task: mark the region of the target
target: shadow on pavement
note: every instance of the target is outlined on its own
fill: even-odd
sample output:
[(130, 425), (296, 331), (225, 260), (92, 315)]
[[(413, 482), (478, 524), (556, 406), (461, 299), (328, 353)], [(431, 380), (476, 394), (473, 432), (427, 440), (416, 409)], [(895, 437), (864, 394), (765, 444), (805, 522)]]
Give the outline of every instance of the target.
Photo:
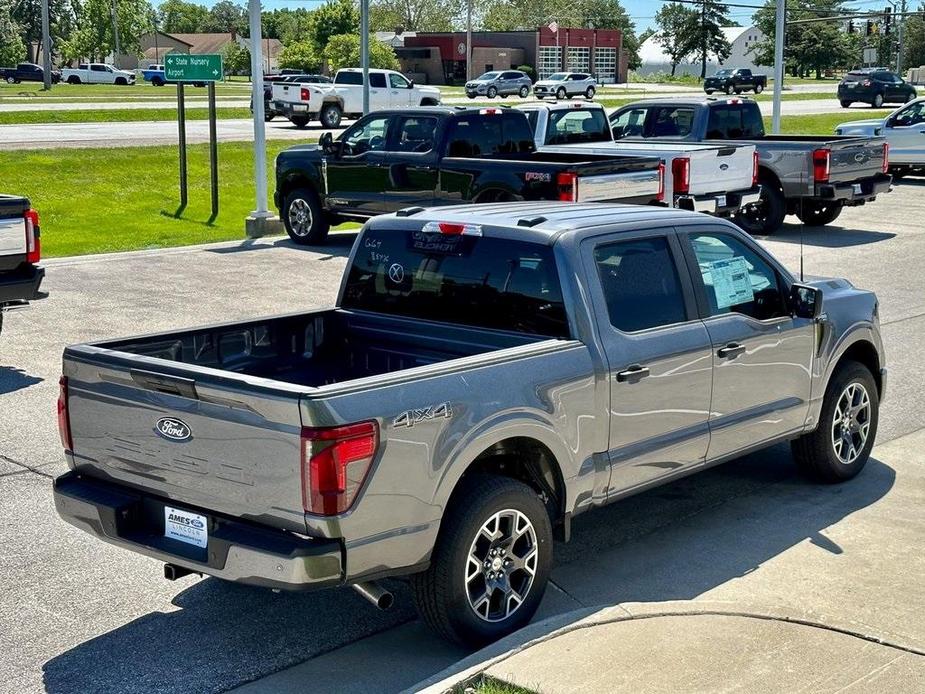
[(15, 367), (0, 366), (0, 394), (4, 394), (27, 388), (43, 381), (41, 377), (32, 376), (21, 370)]
[[(807, 246), (830, 248), (839, 248), (856, 246), (875, 243), (888, 240), (897, 235), (893, 233), (844, 228), (833, 226), (820, 227), (806, 226), (802, 232), (802, 243)], [(798, 224), (786, 224), (774, 234), (758, 237), (764, 240), (770, 240), (794, 244), (800, 244), (801, 231)]]
[(249, 239), (236, 246), (228, 246), (217, 248), (206, 249), (206, 252), (218, 254), (232, 254), (250, 251), (256, 251), (268, 249), (285, 248), (316, 253), (328, 253), (321, 260), (332, 257), (347, 257), (358, 235), (358, 229), (340, 232), (333, 232), (328, 236), (324, 245), (300, 245), (293, 242), (287, 237), (278, 238), (272, 244), (258, 243), (253, 239)]
[[(616, 603), (691, 599), (752, 570), (806, 539), (835, 554), (843, 550), (821, 531), (883, 497), (894, 485), (895, 471), (872, 458), (860, 478), (843, 485), (821, 486), (806, 482), (795, 473), (788, 446), (779, 446), (585, 514), (574, 521), (571, 543), (555, 545), (557, 558), (547, 599), (560, 597), (552, 615), (584, 607), (582, 612), (543, 622), (543, 630), (551, 631), (587, 614), (587, 608)], [(348, 589), (301, 594), (277, 594), (211, 579), (198, 581), (175, 597), (176, 612), (152, 613), (85, 642), (44, 663), (44, 684), (48, 692), (105, 691), (203, 692), (225, 690), (307, 660), (414, 618), (409, 590), (403, 582), (389, 582), (396, 595), (396, 609), (379, 613)], [(379, 657), (375, 649), (363, 657), (357, 672), (343, 674), (345, 691), (394, 691), (434, 674), (434, 636), (422, 635), (410, 640), (401, 663)], [(562, 601), (562, 590), (572, 599)]]

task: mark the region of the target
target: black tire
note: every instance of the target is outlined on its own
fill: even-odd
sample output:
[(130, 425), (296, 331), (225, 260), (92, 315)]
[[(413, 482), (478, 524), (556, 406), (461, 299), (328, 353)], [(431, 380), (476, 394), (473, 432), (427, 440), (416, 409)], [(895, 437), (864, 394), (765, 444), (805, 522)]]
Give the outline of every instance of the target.
[(467, 94), (467, 97), (470, 99), (475, 99), (476, 97), (476, 95), (474, 94)]
[[(879, 395), (873, 375), (868, 368), (858, 362), (848, 361), (838, 367), (826, 389), (817, 428), (792, 442), (792, 451), (797, 465), (801, 472), (816, 481), (827, 483), (838, 483), (855, 477), (863, 468), (869, 458), (876, 436), (879, 417)], [(869, 408), (867, 412), (867, 433), (862, 445), (859, 439), (852, 438), (852, 446), (856, 446), (857, 456), (850, 462), (840, 459), (834, 441), (836, 426), (839, 432), (844, 431), (842, 424), (835, 425), (836, 410), (851, 385), (860, 385), (868, 396)], [(857, 437), (859, 433), (851, 433), (852, 437)], [(846, 444), (842, 441), (842, 451)]]
[(276, 114), (265, 109), (264, 116), (264, 120), (265, 122), (269, 122), (273, 120)]
[[(510, 478), (484, 475), (473, 475), (462, 482), (447, 510), (428, 570), (410, 577), (417, 608), (424, 622), (443, 638), (468, 647), (478, 647), (499, 639), (526, 625), (536, 612), (544, 593), (552, 564), (552, 527), (546, 507), (534, 490), (523, 483)], [(534, 532), (536, 553), (535, 571), (532, 583), (519, 589), (526, 591), (523, 601), (509, 613), (496, 621), (489, 621), (475, 611), (469, 592), (473, 582), (488, 594), (489, 574), (492, 567), (504, 572), (505, 577), (499, 585), (508, 581), (523, 582), (527, 572), (502, 568), (507, 561), (504, 552), (496, 559), (491, 559), (490, 550), (496, 543), (485, 540), (482, 548), (475, 546), (481, 530), (495, 515), (505, 511), (517, 512), (528, 520)], [(486, 553), (484, 568), (466, 582), (466, 570), (469, 565), (470, 548)], [(485, 608), (490, 618), (497, 589), (493, 589)], [(509, 547), (516, 548), (521, 540), (517, 540)]]
[(561, 87), (557, 90), (556, 94), (556, 98), (560, 100), (566, 98), (567, 94), (565, 87)]
[(883, 95), (878, 93), (874, 97), (873, 101), (871, 105), (874, 108), (879, 108), (883, 107), (884, 99)]
[(763, 85), (759, 83), (755, 85), (754, 90), (754, 94), (758, 94), (762, 93), (764, 89)]
[(288, 235), (293, 242), (300, 245), (319, 245), (324, 243), (328, 234), (330, 226), (315, 192), (307, 188), (299, 188), (288, 193), (285, 197), (282, 212), (283, 221)]
[(892, 176), (894, 180), (899, 180), (910, 174), (910, 170), (904, 167), (896, 166), (890, 166), (889, 172)]
[(782, 192), (776, 183), (764, 178), (759, 181), (761, 185), (761, 195), (759, 203), (741, 209), (735, 216), (735, 223), (748, 233), (754, 235), (764, 235), (773, 233), (781, 226), (786, 215), (786, 201)]
[(16, 78), (11, 76), (9, 76), (5, 78), (7, 83), (10, 84), (16, 84), (17, 82)]
[(76, 85), (81, 84), (81, 78), (75, 75), (73, 75), (68, 77), (67, 83), (69, 84)]
[(163, 80), (159, 77), (153, 77), (151, 81), (153, 86), (158, 87), (163, 87), (165, 84), (164, 80)]
[(736, 88), (734, 91), (736, 95), (741, 95), (742, 93), (742, 89)]
[(705, 93), (708, 95), (712, 95), (714, 92), (714, 90), (710, 89), (705, 89)]
[(488, 98), (493, 99), (497, 96), (498, 92), (497, 88), (493, 86), (490, 86), (487, 90), (486, 95)]
[(727, 85), (724, 90), (727, 95), (731, 95), (735, 93), (735, 88), (731, 85)]
[(596, 93), (596, 91), (594, 87), (593, 86), (589, 86), (585, 92), (585, 97), (588, 99), (593, 99)]
[(114, 84), (120, 86), (126, 86), (127, 84), (127, 80), (123, 77), (117, 77), (115, 80)]
[(843, 205), (836, 203), (828, 203), (816, 201), (804, 201), (798, 208), (795, 215), (808, 226), (823, 226), (828, 224), (838, 218), (843, 209)]
[(849, 108), (852, 104), (854, 102), (847, 100), (840, 100), (840, 104), (842, 108)]
[(343, 115), (339, 106), (334, 103), (328, 103), (323, 105), (319, 115), (319, 119), (323, 127), (332, 129), (339, 127)]
[(308, 124), (309, 120), (307, 116), (291, 116), (289, 119), (291, 123), (300, 129), (304, 129)]
[(529, 95), (530, 91), (528, 87), (524, 86), (522, 86), (519, 91), (519, 94), (520, 98), (527, 98)]

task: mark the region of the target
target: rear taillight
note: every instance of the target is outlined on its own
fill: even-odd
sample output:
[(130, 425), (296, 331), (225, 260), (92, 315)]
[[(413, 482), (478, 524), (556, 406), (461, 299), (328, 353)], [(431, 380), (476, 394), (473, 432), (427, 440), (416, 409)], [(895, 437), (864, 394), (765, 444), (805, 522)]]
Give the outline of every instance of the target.
[(310, 92), (308, 88), (302, 87), (300, 90), (300, 97), (301, 101), (310, 101)]
[(559, 201), (576, 202), (578, 199), (578, 175), (572, 172), (562, 172), (557, 175), (556, 179), (558, 194)]
[(68, 382), (67, 377), (61, 376), (59, 383), (59, 395), (57, 403), (57, 418), (59, 434), (62, 446), (68, 451), (73, 451), (73, 445), (69, 420), (68, 403)]
[(672, 162), (673, 190), (674, 194), (685, 194), (689, 193), (690, 185), (690, 159), (686, 157), (677, 157)]
[(33, 209), (30, 209), (25, 212), (25, 224), (26, 246), (27, 251), (26, 262), (30, 264), (37, 264), (41, 259), (41, 249), (40, 236), (39, 217), (37, 211)]
[(759, 177), (759, 154), (757, 150), (753, 152), (753, 171), (752, 184), (753, 186), (757, 185)]
[(666, 168), (664, 162), (660, 162), (658, 166), (658, 183), (657, 202), (663, 202), (665, 197), (665, 182)]
[(829, 181), (830, 165), (830, 150), (826, 148), (821, 148), (813, 151), (812, 156), (814, 181), (817, 183), (823, 183)]
[(890, 147), (888, 142), (884, 142), (883, 147), (883, 157), (882, 172), (885, 174), (889, 172), (889, 151)]
[(338, 515), (349, 510), (365, 480), (378, 447), (378, 426), (376, 422), (370, 421), (338, 427), (326, 428), (303, 428), (301, 434), (301, 454), (303, 507), (306, 513), (324, 516)]

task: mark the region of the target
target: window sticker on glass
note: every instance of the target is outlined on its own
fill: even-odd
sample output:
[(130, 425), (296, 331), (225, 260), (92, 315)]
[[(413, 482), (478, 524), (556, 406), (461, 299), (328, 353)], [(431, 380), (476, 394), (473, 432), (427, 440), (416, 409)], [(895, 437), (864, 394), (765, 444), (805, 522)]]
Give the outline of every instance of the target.
[(728, 259), (713, 261), (708, 264), (712, 286), (718, 308), (725, 308), (753, 301), (754, 295), (749, 276), (748, 267), (745, 259), (741, 255)]

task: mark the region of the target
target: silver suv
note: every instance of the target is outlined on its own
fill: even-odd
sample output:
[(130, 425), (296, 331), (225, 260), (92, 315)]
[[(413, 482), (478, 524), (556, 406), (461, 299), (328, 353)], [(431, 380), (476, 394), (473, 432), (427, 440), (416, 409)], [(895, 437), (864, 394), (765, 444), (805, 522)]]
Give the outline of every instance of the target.
[(586, 73), (560, 72), (554, 74), (547, 78), (539, 81), (534, 85), (534, 93), (536, 97), (541, 99), (551, 95), (559, 99), (575, 96), (584, 96), (589, 99), (594, 97), (596, 90), (596, 80), (594, 76)]
[(477, 78), (466, 83), (465, 88), (466, 94), (470, 99), (480, 95), (490, 97), (516, 95), (525, 98), (529, 96), (532, 81), (528, 75), (518, 70), (489, 71)]

